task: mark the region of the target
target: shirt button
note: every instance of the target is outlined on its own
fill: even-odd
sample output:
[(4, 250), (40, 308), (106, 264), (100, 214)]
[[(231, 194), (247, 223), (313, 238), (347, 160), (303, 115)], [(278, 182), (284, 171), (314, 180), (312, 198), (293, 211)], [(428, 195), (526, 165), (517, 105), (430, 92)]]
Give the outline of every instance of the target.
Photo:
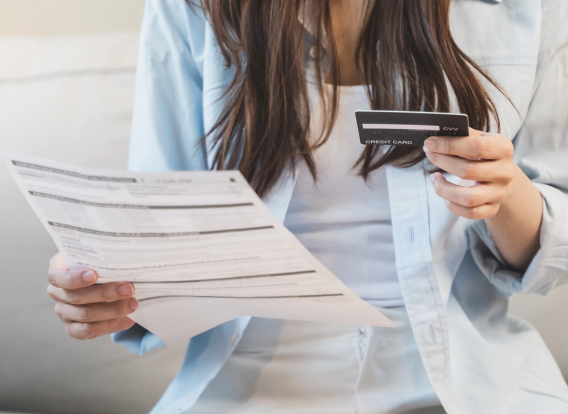
[(310, 48), (309, 52), (310, 58), (311, 56), (314, 60), (315, 59), (320, 55), (319, 48), (320, 47), (314, 46)]
[(239, 338), (239, 334), (236, 332), (232, 335), (231, 340), (231, 346), (235, 346), (235, 345), (237, 342)]

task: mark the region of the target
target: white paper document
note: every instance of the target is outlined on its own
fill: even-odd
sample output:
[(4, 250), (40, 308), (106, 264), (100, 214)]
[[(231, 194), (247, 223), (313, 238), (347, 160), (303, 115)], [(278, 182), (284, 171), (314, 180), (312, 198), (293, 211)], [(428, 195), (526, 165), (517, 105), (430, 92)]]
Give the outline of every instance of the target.
[(185, 340), (227, 321), (243, 316), (248, 316), (378, 326), (394, 326), (381, 312), (358, 297), (312, 256), (298, 240), (274, 217), (238, 171), (194, 171), (155, 173), (96, 170), (18, 154), (4, 152), (3, 156), (20, 188), (70, 266), (87, 266), (100, 274), (99, 283), (125, 281), (134, 282), (139, 308), (130, 317), (170, 345)]

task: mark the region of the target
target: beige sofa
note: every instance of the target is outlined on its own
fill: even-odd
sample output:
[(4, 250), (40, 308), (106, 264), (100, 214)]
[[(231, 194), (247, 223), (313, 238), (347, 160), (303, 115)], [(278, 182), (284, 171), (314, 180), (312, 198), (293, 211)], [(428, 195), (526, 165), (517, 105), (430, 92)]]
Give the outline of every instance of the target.
[[(130, 414), (148, 412), (176, 374), (183, 360), (184, 348), (164, 349), (140, 357), (111, 342), (108, 337), (82, 342), (69, 338), (53, 310), (54, 302), (46, 295), (47, 279), (46, 272), (48, 259), (56, 252), (56, 248), (9, 176), (4, 163), (0, 161), (0, 410), (42, 413), (65, 413)], [(0, 149), (18, 151), (88, 166), (121, 169), (126, 168), (137, 46), (137, 33), (112, 34), (43, 38), (0, 38)]]
[[(0, 162), (0, 410), (42, 413), (72, 413), (123, 414), (147, 412), (157, 400), (181, 365), (185, 347), (154, 351), (140, 358), (114, 344), (107, 337), (82, 343), (68, 338), (53, 310), (53, 303), (45, 293), (47, 261), (57, 250), (9, 176), (6, 167)], [(11, 150), (94, 167), (124, 169), (126, 165), (129, 129), (132, 108), (137, 39), (136, 32), (49, 38), (0, 38), (0, 149)], [(537, 297), (513, 298), (512, 310), (537, 325), (567, 375), (568, 373), (568, 325), (564, 319), (568, 312), (568, 287), (563, 287), (545, 298)]]

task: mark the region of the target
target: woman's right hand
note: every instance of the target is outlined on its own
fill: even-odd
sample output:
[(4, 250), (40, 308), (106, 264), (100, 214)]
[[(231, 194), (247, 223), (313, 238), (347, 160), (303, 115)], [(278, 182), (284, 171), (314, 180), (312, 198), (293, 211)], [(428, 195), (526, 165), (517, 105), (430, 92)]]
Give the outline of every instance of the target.
[(95, 285), (98, 277), (94, 270), (86, 268), (79, 268), (69, 269), (62, 256), (59, 252), (50, 260), (48, 275), (49, 284), (47, 292), (56, 302), (55, 311), (64, 324), (68, 335), (79, 340), (90, 339), (128, 329), (136, 323), (126, 316), (135, 311), (138, 306), (138, 301), (133, 297), (134, 291), (134, 284), (127, 282), (108, 283)]

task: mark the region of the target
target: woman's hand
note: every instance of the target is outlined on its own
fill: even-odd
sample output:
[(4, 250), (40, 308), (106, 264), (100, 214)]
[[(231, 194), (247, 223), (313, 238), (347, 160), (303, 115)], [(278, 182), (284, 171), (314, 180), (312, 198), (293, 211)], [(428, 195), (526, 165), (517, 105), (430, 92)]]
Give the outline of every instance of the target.
[(501, 205), (506, 199), (510, 192), (511, 184), (515, 176), (517, 167), (512, 159), (514, 150), (511, 141), (503, 135), (485, 133), (470, 128), (470, 136), (464, 137), (431, 137), (426, 140), (424, 149), (429, 160), (435, 165), (444, 170), (465, 180), (475, 181), (476, 185), (469, 187), (460, 186), (448, 182), (441, 173), (433, 173), (430, 178), (436, 193), (444, 199), (449, 210), (456, 214), (469, 219), (487, 219), (496, 215)]
[(138, 301), (131, 296), (135, 293), (133, 283), (113, 283), (94, 285), (98, 277), (92, 269), (83, 268), (69, 269), (60, 253), (51, 258), (48, 274), (49, 284), (47, 291), (50, 296), (56, 301), (55, 312), (63, 322), (69, 336), (79, 340), (91, 339), (127, 329), (133, 326), (134, 322), (126, 316), (135, 311), (138, 306)]
[(509, 139), (499, 134), (487, 134), (470, 128), (470, 137), (430, 137), (425, 142), (425, 151), (431, 162), (440, 168), (463, 179), (475, 181), (476, 185), (469, 187), (460, 186), (449, 183), (441, 173), (432, 174), (431, 179), (436, 193), (444, 199), (449, 210), (468, 219), (483, 219), (489, 230), (500, 253), (510, 266), (520, 272), (525, 271), (540, 247), (540, 229), (543, 213), (543, 201), (539, 190), (513, 161), (513, 146)]

